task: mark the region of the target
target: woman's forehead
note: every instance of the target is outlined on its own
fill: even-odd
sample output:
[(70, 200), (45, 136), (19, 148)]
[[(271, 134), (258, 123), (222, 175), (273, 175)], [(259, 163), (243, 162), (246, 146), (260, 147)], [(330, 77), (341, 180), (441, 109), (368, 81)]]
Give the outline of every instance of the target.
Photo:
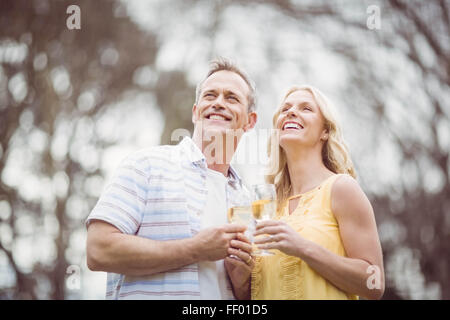
[(295, 91), (291, 93), (286, 97), (284, 102), (294, 103), (307, 102), (311, 103), (316, 104), (314, 97), (310, 91), (305, 89), (301, 89)]

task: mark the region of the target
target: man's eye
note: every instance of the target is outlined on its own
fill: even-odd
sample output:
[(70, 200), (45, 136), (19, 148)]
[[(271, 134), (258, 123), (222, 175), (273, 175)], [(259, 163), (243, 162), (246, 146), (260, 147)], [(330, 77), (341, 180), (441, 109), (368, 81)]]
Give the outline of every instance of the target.
[(240, 101), (234, 96), (229, 96), (228, 99), (233, 100), (237, 102)]
[(310, 106), (306, 106), (305, 105), (304, 110), (312, 111), (312, 108)]

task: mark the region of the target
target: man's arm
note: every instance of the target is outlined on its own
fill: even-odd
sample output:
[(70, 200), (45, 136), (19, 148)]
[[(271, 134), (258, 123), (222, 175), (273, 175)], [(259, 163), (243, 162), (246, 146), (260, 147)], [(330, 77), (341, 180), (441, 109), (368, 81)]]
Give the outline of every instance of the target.
[(205, 229), (197, 233), (194, 237), (180, 240), (158, 241), (132, 235), (125, 234), (111, 224), (98, 220), (94, 220), (89, 224), (87, 242), (87, 263), (90, 270), (95, 271), (104, 271), (137, 276), (148, 275), (175, 269), (200, 261), (213, 261), (223, 259), (227, 256), (231, 238), (235, 238), (237, 232), (245, 232), (245, 226), (231, 224), (218, 227)]

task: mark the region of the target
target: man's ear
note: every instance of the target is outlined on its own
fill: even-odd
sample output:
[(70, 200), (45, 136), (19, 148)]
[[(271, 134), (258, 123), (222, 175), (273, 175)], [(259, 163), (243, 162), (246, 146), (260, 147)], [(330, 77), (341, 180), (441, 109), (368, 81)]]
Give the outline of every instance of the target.
[(244, 132), (246, 132), (252, 129), (253, 129), (256, 124), (257, 120), (257, 113), (255, 112), (250, 112), (248, 115), (248, 122), (244, 127)]
[(195, 122), (199, 119), (198, 118), (196, 114), (197, 107), (196, 104), (194, 104), (192, 110), (192, 122), (195, 126)]

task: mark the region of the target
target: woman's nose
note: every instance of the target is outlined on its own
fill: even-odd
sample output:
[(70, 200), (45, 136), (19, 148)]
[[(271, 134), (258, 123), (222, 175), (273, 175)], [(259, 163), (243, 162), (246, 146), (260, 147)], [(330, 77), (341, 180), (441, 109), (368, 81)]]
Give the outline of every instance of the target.
[(295, 112), (292, 108), (288, 110), (287, 116), (290, 117), (296, 117), (298, 116), (296, 112)]

